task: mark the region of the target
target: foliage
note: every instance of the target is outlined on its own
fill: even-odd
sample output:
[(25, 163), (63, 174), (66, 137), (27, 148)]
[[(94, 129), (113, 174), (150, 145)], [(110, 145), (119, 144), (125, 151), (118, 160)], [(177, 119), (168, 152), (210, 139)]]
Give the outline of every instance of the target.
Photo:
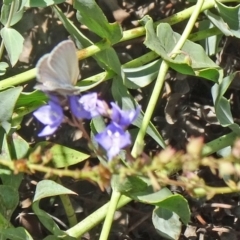
[[(216, 54), (221, 37), (232, 36), (239, 38), (239, 5), (229, 7), (224, 1), (199, 0), (181, 13), (155, 23), (150, 16), (146, 16), (140, 21), (143, 26), (125, 32), (119, 23), (109, 23), (101, 9), (94, 0), (75, 0), (73, 4), (77, 20), (101, 40), (95, 43), (86, 37), (64, 14), (58, 4), (65, 2), (58, 0), (4, 0), (1, 9), (1, 36), (0, 57), (4, 59), (3, 52), (5, 48), (9, 63), (0, 62), (0, 75), (12, 73), (9, 65), (14, 68), (22, 52), (24, 39), (15, 26), (22, 19), (25, 9), (35, 7), (51, 7), (73, 40), (66, 40), (55, 47), (52, 52), (42, 57), (36, 68), (0, 81), (0, 141), (1, 145), (0, 166), (0, 239), (34, 239), (25, 228), (12, 226), (11, 217), (19, 203), (19, 187), (24, 176), (40, 172), (45, 174), (45, 179), (38, 182), (32, 205), (32, 210), (49, 234), (45, 239), (77, 239), (105, 219), (100, 237), (101, 240), (108, 239), (115, 210), (125, 205), (133, 200), (154, 206), (152, 221), (155, 229), (163, 237), (169, 239), (178, 239), (183, 225), (187, 225), (190, 220), (191, 212), (187, 201), (181, 194), (174, 194), (165, 186), (172, 185), (182, 187), (192, 197), (205, 197), (210, 200), (215, 194), (239, 192), (239, 181), (233, 181), (239, 177), (239, 139), (230, 152), (218, 160), (208, 155), (233, 145), (240, 131), (238, 123), (234, 123), (229, 100), (225, 94), (238, 72), (225, 74), (223, 70), (207, 53)], [(231, 132), (205, 144), (202, 138), (191, 139), (186, 148), (186, 152), (173, 150), (166, 142), (164, 138), (151, 120), (164, 85), (169, 68), (180, 74), (199, 77), (214, 84), (211, 93), (217, 120), (222, 127), (230, 128)], [(68, 194), (76, 194), (62, 185), (59, 179), (63, 176), (79, 179), (85, 179), (97, 183), (102, 190), (111, 185), (113, 193), (110, 202), (102, 207), (82, 221), (77, 222)], [(79, 129), (88, 145), (88, 154), (47, 140), (38, 142), (33, 146), (19, 135), (19, 130), (29, 114), (37, 119), (45, 126), (38, 136), (43, 137), (52, 136), (63, 123)], [(145, 36), (144, 45), (149, 49), (147, 53), (122, 65), (114, 46), (115, 44), (140, 37)], [(41, 209), (40, 201), (45, 198), (54, 198), (60, 195), (70, 226), (65, 232), (45, 210)], [(78, 61), (91, 56), (94, 58), (103, 72), (77, 82), (79, 74)], [(209, 186), (195, 172), (202, 166), (207, 167), (225, 181), (225, 185), (216, 187)], [(155, 83), (146, 108), (141, 108), (133, 93), (136, 89), (140, 91)], [(159, 153), (150, 155), (143, 151), (146, 134), (163, 149)], [(112, 82), (109, 91), (113, 102), (105, 102), (98, 93), (99, 86), (107, 81)], [(173, 31), (171, 25), (180, 22), (185, 19), (189, 19), (182, 34)], [(91, 159), (96, 157), (100, 163), (95, 166), (87, 163), (80, 169), (73, 169), (72, 165)], [(36, 76), (38, 83), (31, 92), (27, 92), (21, 84), (28, 83)], [(190, 35), (197, 21), (202, 29)], [(181, 174), (178, 180), (171, 179), (171, 175), (181, 170)], [(201, 11), (205, 14), (207, 20), (197, 20)], [(209, 51), (204, 44), (195, 43), (199, 41), (212, 44)], [(89, 122), (90, 130), (84, 126)]]

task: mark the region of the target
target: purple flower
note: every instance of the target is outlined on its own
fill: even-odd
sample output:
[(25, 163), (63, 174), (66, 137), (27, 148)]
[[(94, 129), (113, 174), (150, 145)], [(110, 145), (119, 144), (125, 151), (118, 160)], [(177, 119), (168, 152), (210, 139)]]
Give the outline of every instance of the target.
[(47, 125), (38, 135), (39, 137), (46, 136), (53, 134), (57, 129), (62, 122), (63, 118), (64, 118), (63, 111), (62, 107), (53, 99), (51, 100), (50, 100), (48, 105), (40, 107), (40, 108), (33, 113), (33, 114), (39, 121), (45, 125)]
[(102, 101), (97, 98), (97, 93), (91, 93), (83, 95), (79, 98), (78, 96), (70, 96), (69, 99), (70, 104), (70, 108), (72, 112), (77, 118), (90, 119), (97, 116), (101, 114), (105, 114), (107, 111), (106, 104)]
[(131, 144), (131, 138), (129, 133), (124, 131), (121, 127), (117, 126), (114, 124), (109, 124), (103, 132), (98, 134), (95, 136), (95, 140), (106, 150), (109, 161), (110, 160), (117, 155), (120, 151), (122, 149), (127, 146)]
[(118, 105), (113, 102), (111, 102), (112, 110), (111, 116), (112, 122), (119, 126), (123, 128), (125, 128), (131, 124), (137, 117), (140, 112), (141, 108), (139, 107), (138, 106), (136, 110), (125, 111), (121, 110)]

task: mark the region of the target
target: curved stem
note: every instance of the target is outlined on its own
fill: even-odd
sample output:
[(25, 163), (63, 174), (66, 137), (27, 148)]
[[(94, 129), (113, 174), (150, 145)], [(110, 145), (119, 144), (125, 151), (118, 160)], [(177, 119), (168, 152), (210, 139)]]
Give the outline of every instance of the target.
[[(9, 78), (0, 81), (0, 90), (1, 90), (5, 89), (14, 85), (21, 84), (30, 80), (36, 77), (36, 70), (35, 68), (25, 72)], [(91, 46), (84, 49), (78, 51), (78, 56), (79, 60), (89, 57), (109, 47), (109, 42), (105, 40), (101, 40), (101, 41)], [(161, 20), (154, 23), (155, 26), (162, 22), (168, 23), (171, 25), (178, 23), (190, 17), (194, 8), (194, 6), (191, 7), (173, 15), (167, 18)], [(123, 32), (123, 37), (119, 42), (130, 40), (137, 37), (142, 36), (145, 34), (145, 28), (143, 27), (140, 27), (129, 30)], [(202, 11), (213, 7), (215, 3), (213, 0), (209, 0), (204, 2), (204, 4), (201, 10)], [(220, 2), (233, 2), (230, 0), (220, 0)], [(203, 37), (206, 38), (207, 36)]]
[[(196, 6), (195, 4), (194, 6), (192, 6), (179, 12), (168, 17), (155, 22), (154, 24), (155, 28), (158, 24), (163, 23), (168, 23), (171, 25), (181, 22), (189, 18), (192, 14)], [(145, 27), (138, 27), (133, 29), (127, 30), (123, 32), (123, 36), (120, 42), (126, 41), (131, 39), (143, 36), (145, 33)], [(215, 1), (213, 0), (205, 0), (203, 6), (202, 4), (201, 12), (213, 7), (214, 7), (215, 3)], [(222, 0), (218, 1), (223, 3), (226, 2), (232, 2), (232, 0)]]
[(169, 68), (167, 63), (164, 61), (163, 60), (159, 70), (159, 74), (157, 79), (151, 96), (146, 110), (143, 118), (141, 127), (140, 128), (133, 147), (132, 151), (132, 155), (135, 157), (136, 157), (139, 147), (142, 147), (143, 145), (143, 140), (146, 133), (146, 131), (150, 121), (157, 102), (159, 98), (164, 82), (165, 76), (167, 74), (168, 68)]
[[(70, 198), (68, 194), (63, 194), (59, 195), (59, 196), (63, 205), (63, 207), (65, 211), (66, 216), (68, 220), (69, 226), (72, 227), (78, 223), (74, 208), (73, 207), (72, 202), (71, 204)], [(56, 182), (62, 185), (61, 179), (58, 176)]]
[(109, 201), (109, 205), (106, 216), (102, 229), (101, 234), (99, 240), (107, 240), (109, 235), (110, 231), (114, 216), (114, 214), (118, 204), (118, 202), (121, 196), (121, 193), (113, 189), (113, 190), (110, 202)]
[[(159, 74), (152, 94), (149, 102), (147, 110), (144, 116), (142, 125), (138, 134), (132, 151), (132, 156), (136, 156), (138, 147), (142, 145), (144, 137), (154, 109), (160, 93), (163, 85), (165, 76), (168, 70), (168, 65), (164, 60), (160, 67)], [(100, 239), (103, 240), (107, 239), (109, 233), (112, 220), (117, 201), (121, 195), (119, 192), (114, 191), (109, 206), (112, 206), (109, 213), (107, 213), (107, 217), (105, 220), (104, 226), (101, 235)], [(187, 38), (190, 33), (200, 11), (204, 0), (198, 0), (197, 4), (191, 17), (190, 18), (185, 30), (179, 42), (181, 42), (174, 49), (174, 51), (180, 50)], [(79, 231), (76, 235), (75, 227), (67, 231), (70, 236), (79, 236), (83, 234), (86, 230), (81, 233)], [(103, 218), (105, 216), (102, 216), (104, 210), (107, 212), (106, 206), (104, 209), (100, 208), (101, 217)], [(77, 229), (83, 230), (83, 222), (80, 222)], [(89, 217), (87, 221), (93, 228), (93, 224), (90, 223), (91, 219)], [(125, 199), (127, 204), (132, 199)], [(98, 209), (95, 213), (95, 217), (99, 214)], [(121, 200), (124, 195), (119, 199)], [(95, 221), (94, 227), (96, 223)], [(120, 205), (120, 200), (119, 203)]]
[[(142, 125), (139, 131), (134, 144), (132, 151), (132, 155), (136, 157), (138, 150), (138, 148), (143, 146), (144, 141), (144, 137), (151, 118), (157, 102), (158, 100), (163, 87), (164, 81), (169, 67), (167, 62), (163, 60), (159, 70), (159, 73), (151, 96), (145, 114), (143, 118)], [(178, 42), (172, 51), (172, 53), (176, 53), (177, 52), (181, 49), (188, 37), (194, 25), (201, 10), (204, 0), (198, 0), (193, 12)]]
[[(73, 227), (66, 231), (66, 233), (70, 236), (77, 238), (84, 234), (86, 232), (93, 228), (95, 226), (99, 224), (104, 218), (109, 208), (109, 203), (107, 203), (101, 207), (91, 214), (86, 218), (82, 221)], [(122, 195), (118, 201), (116, 209), (118, 209), (124, 206), (132, 200), (132, 199), (123, 195)]]
[(14, 11), (14, 10), (16, 3), (17, 0), (13, 0), (11, 4), (10, 10), (9, 13), (7, 22), (5, 26), (5, 27), (9, 28), (7, 27), (10, 27), (13, 15)]

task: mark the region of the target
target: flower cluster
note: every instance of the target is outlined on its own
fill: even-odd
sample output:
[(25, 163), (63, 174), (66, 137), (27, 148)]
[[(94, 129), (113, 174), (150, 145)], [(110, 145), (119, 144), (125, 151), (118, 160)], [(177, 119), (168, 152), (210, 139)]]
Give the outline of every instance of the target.
[[(110, 160), (114, 158), (120, 151), (122, 149), (131, 144), (131, 138), (130, 134), (125, 129), (135, 120), (138, 115), (140, 111), (140, 106), (136, 110), (128, 111), (124, 111), (119, 108), (119, 106), (112, 102), (110, 110), (108, 106), (104, 101), (98, 99), (97, 93), (89, 93), (81, 96), (75, 95), (67, 96), (69, 108), (73, 116), (78, 119), (91, 119), (94, 117), (101, 115), (110, 118), (110, 124), (106, 127), (104, 131), (96, 135), (95, 138), (96, 142), (104, 149), (106, 150), (108, 159)], [(48, 136), (53, 134), (64, 120), (65, 117), (63, 108), (66, 103), (66, 100), (63, 105), (58, 97), (49, 94), (50, 98), (48, 105), (41, 107), (33, 113), (36, 118), (45, 125), (44, 129), (40, 132), (38, 136)]]
[(129, 133), (125, 131), (128, 126), (136, 119), (140, 111), (140, 107), (139, 106), (136, 110), (128, 111), (124, 111), (119, 108), (116, 104), (112, 102), (111, 105), (112, 107), (110, 117), (111, 121), (110, 123), (103, 132), (96, 135), (95, 139), (107, 152), (108, 159), (111, 159), (118, 154), (120, 150), (131, 144), (131, 137)]

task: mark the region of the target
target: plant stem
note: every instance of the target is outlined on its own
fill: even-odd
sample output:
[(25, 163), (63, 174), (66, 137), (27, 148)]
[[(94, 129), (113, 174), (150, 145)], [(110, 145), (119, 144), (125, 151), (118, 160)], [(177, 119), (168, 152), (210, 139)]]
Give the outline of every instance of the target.
[[(6, 79), (0, 81), (0, 90), (2, 90), (15, 85), (21, 84), (30, 80), (36, 77), (36, 70), (35, 68), (25, 72)], [(91, 46), (81, 50), (79, 50), (77, 54), (78, 54), (79, 60), (86, 58), (103, 50), (109, 47), (109, 42), (105, 40), (101, 40), (101, 41)], [(171, 25), (178, 23), (186, 19), (191, 16), (194, 6), (191, 7), (182, 11), (162, 20), (155, 22), (155, 26), (162, 22), (166, 22), (170, 24)], [(145, 28), (143, 27), (140, 27), (129, 30), (123, 32), (123, 38), (119, 41), (121, 42), (129, 40), (136, 38), (145, 34)], [(201, 10), (202, 11), (213, 7), (215, 3), (213, 0), (208, 0), (210, 1), (205, 1), (205, 2)], [(220, 2), (231, 2), (233, 1), (227, 0), (220, 0)]]
[[(39, 171), (50, 175), (65, 176), (84, 179), (91, 179), (97, 182), (98, 180), (99, 172), (93, 172), (92, 170), (89, 172), (80, 171), (64, 169), (53, 169), (53, 168), (41, 165), (38, 163), (36, 164), (24, 162), (24, 160), (12, 161), (0, 159), (0, 165), (5, 166), (15, 172), (25, 171), (28, 169), (32, 172)], [(94, 212), (82, 221), (65, 232), (71, 236), (77, 238), (97, 225), (104, 219), (109, 208), (109, 203), (107, 203)], [(229, 133), (204, 145), (202, 153), (204, 157), (208, 155), (232, 144), (236, 136), (237, 135), (233, 133)], [(211, 191), (213, 195), (219, 193), (218, 194), (235, 192), (237, 190), (228, 187), (220, 188), (212, 188)], [(132, 199), (122, 195), (118, 201), (116, 209), (118, 209), (124, 206), (132, 200)], [(207, 191), (203, 188), (199, 187), (194, 189), (195, 196), (202, 196), (207, 193), (210, 191)], [(176, 172), (180, 169), (175, 169)]]
[(167, 74), (168, 68), (168, 64), (163, 60), (160, 67), (158, 76), (151, 96), (146, 110), (142, 121), (142, 124), (137, 135), (132, 151), (133, 158), (134, 157), (136, 157), (138, 150), (138, 148), (143, 146), (143, 140), (146, 133), (146, 131), (152, 116), (154, 110), (161, 91), (164, 83), (164, 79), (166, 74)]
[[(176, 45), (172, 51), (173, 54), (181, 49), (188, 38), (196, 22), (201, 10), (203, 4), (205, 0), (198, 0), (196, 5), (195, 6), (191, 16), (180, 38)], [(170, 54), (171, 56), (171, 53)]]
[[(59, 196), (63, 205), (63, 207), (65, 211), (66, 216), (68, 220), (69, 226), (72, 227), (78, 223), (74, 208), (73, 207), (68, 194), (60, 194)], [(61, 179), (58, 177), (57, 176), (56, 182), (62, 185)]]
[[(109, 203), (107, 203), (101, 207), (91, 214), (89, 216), (73, 227), (66, 231), (66, 233), (70, 236), (77, 238), (84, 234), (86, 232), (93, 228), (95, 226), (99, 224), (104, 218), (109, 208)], [(131, 198), (127, 197), (122, 195), (119, 200), (117, 205), (116, 209), (118, 209), (124, 206), (132, 200)]]
[[(142, 125), (137, 136), (132, 152), (133, 156), (135, 156), (137, 152), (139, 146), (143, 145), (143, 139), (145, 135), (148, 126), (154, 109), (160, 93), (163, 85), (165, 76), (168, 70), (168, 65), (164, 60), (160, 67), (159, 74), (152, 94), (146, 111), (144, 116)], [(173, 50), (173, 52), (180, 50), (185, 42), (193, 27), (195, 23), (202, 6), (204, 0), (199, 0), (196, 5), (192, 15), (190, 18), (188, 23), (181, 38), (180, 38), (179, 42)], [(114, 206), (110, 209), (110, 213), (107, 213), (107, 217), (105, 220), (104, 226), (99, 240), (103, 240), (107, 239), (109, 233), (112, 220), (117, 201), (121, 195), (119, 192), (113, 192), (112, 198), (109, 205)], [(74, 233), (75, 234), (75, 227), (66, 232), (71, 236), (77, 237), (76, 235), (71, 235)], [(99, 210), (102, 215), (103, 213), (104, 209), (106, 211), (108, 210), (101, 208), (96, 211), (94, 216), (97, 216), (99, 212), (96, 212)], [(90, 219), (88, 219), (89, 225), (95, 226), (96, 222), (91, 224)], [(82, 226), (77, 228), (83, 229), (82, 222), (79, 222), (80, 226)], [(85, 231), (81, 233), (78, 232), (77, 236), (81, 236)], [(126, 199), (126, 204), (132, 200), (130, 199)], [(103, 216), (101, 215), (101, 217), (105, 217)], [(123, 196), (122, 195), (121, 200)]]
[(106, 216), (102, 229), (101, 234), (99, 240), (107, 240), (109, 235), (110, 231), (114, 216), (115, 211), (117, 208), (118, 202), (121, 196), (121, 193), (113, 189), (113, 190), (110, 202), (109, 203), (109, 207), (108, 207)]
[(215, 196), (213, 195), (222, 194), (228, 194), (232, 193), (239, 192), (239, 188), (236, 186), (235, 188), (229, 187), (214, 187), (206, 186), (202, 188), (201, 187), (197, 188), (194, 188), (193, 192), (195, 196), (199, 198), (202, 197), (207, 197), (207, 199), (210, 199)]
[[(132, 151), (132, 155), (136, 157), (138, 150), (138, 148), (143, 146), (144, 142), (144, 137), (146, 133), (146, 131), (150, 121), (157, 102), (158, 100), (163, 87), (164, 81), (169, 67), (167, 62), (163, 60), (160, 67), (158, 76), (151, 96), (146, 110), (143, 119), (142, 124), (135, 141)], [(176, 53), (177, 52), (181, 49), (188, 37), (194, 25), (201, 10), (201, 8), (204, 2), (204, 0), (198, 0), (193, 12), (178, 42), (172, 51), (172, 53)]]
[(29, 70), (19, 74), (5, 79), (0, 81), (0, 90), (3, 90), (7, 88), (11, 87), (15, 85), (21, 84), (30, 80), (36, 77), (36, 68)]
[[(189, 18), (192, 14), (196, 6), (197, 5), (194, 5), (184, 10), (170, 16), (166, 18), (155, 22), (154, 25), (156, 27), (161, 23), (168, 23), (171, 25), (173, 25), (183, 21)], [(138, 27), (133, 29), (127, 30), (123, 32), (123, 36), (120, 42), (122, 42), (136, 38), (144, 35), (146, 31), (145, 32), (145, 27)], [(215, 6), (215, 1), (213, 0), (205, 0), (200, 11), (202, 12)], [(226, 2), (234, 2), (231, 0), (222, 0), (218, 1), (223, 3)]]

